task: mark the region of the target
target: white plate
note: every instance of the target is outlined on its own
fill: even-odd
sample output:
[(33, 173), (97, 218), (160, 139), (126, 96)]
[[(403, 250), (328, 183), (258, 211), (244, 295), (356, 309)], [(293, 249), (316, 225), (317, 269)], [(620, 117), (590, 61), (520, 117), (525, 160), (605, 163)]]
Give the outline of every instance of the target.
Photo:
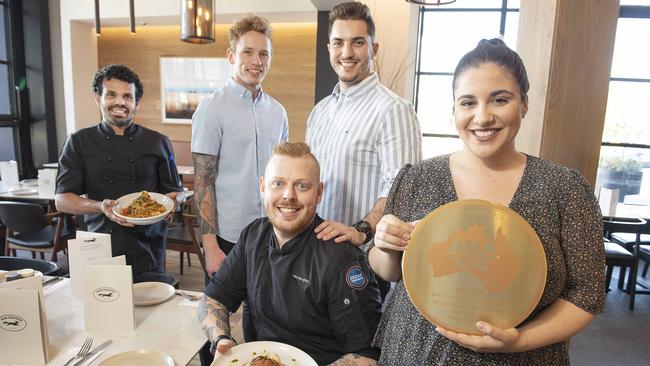
[(24, 196), (36, 194), (38, 193), (38, 189), (29, 189), (17, 188), (13, 188), (8, 190), (9, 193), (13, 195), (20, 196)]
[(175, 363), (172, 357), (163, 352), (155, 350), (135, 350), (133, 351), (129, 351), (116, 354), (102, 361), (99, 365), (102, 366), (174, 366)]
[(174, 295), (175, 288), (167, 283), (159, 282), (141, 282), (133, 285), (133, 289), (134, 305), (139, 306), (146, 306), (158, 304), (164, 302)]
[(38, 185), (38, 179), (27, 179), (20, 181), (20, 183), (23, 186), (28, 186), (37, 187)]
[(255, 357), (269, 353), (276, 353), (280, 358), (280, 362), (287, 366), (317, 366), (317, 363), (305, 352), (293, 346), (283, 343), (268, 341), (259, 341), (255, 342), (251, 342), (238, 345), (230, 349), (226, 354), (219, 357), (214, 360), (211, 366), (241, 366), (245, 365)]
[(174, 206), (173, 200), (169, 197), (160, 193), (148, 192), (151, 198), (164, 206), (165, 206), (165, 212), (155, 216), (144, 218), (137, 218), (125, 216), (120, 213), (121, 209), (128, 207), (136, 198), (140, 196), (141, 192), (136, 192), (134, 193), (128, 194), (117, 199), (118, 205), (113, 208), (114, 214), (130, 223), (137, 225), (148, 225), (153, 224), (162, 220), (170, 213)]

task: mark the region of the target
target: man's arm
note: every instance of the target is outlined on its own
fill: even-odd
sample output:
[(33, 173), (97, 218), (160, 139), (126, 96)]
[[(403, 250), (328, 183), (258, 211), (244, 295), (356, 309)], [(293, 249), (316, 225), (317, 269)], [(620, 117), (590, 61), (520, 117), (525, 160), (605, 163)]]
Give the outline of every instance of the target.
[(336, 361), (330, 364), (330, 366), (373, 366), (377, 365), (377, 361), (373, 359), (369, 358), (353, 353), (346, 354)]
[(102, 213), (111, 220), (123, 226), (132, 227), (135, 225), (129, 223), (115, 215), (111, 209), (119, 203), (114, 200), (106, 199), (102, 201), (97, 201), (82, 197), (74, 193), (68, 192), (64, 193), (57, 193), (55, 196), (55, 205), (58, 211), (70, 214), (77, 215), (97, 213)]
[[(338, 243), (348, 241), (354, 245), (359, 246), (363, 244), (367, 241), (366, 234), (357, 231), (353, 226), (349, 226), (336, 221), (324, 221), (314, 229), (318, 239), (326, 241), (335, 238), (335, 242)], [(376, 227), (382, 216), (386, 205), (386, 197), (381, 197), (375, 204), (373, 208), (363, 220), (369, 223), (374, 233), (376, 231)]]
[[(215, 342), (218, 337), (222, 335), (230, 336), (229, 311), (223, 304), (209, 297), (204, 295), (198, 306), (197, 312), (200, 323), (211, 345)], [(226, 352), (236, 344), (233, 341), (228, 339), (221, 339), (216, 346), (216, 350), (222, 354)]]
[(194, 194), (194, 200), (196, 216), (201, 232), (208, 275), (213, 275), (220, 267), (225, 257), (225, 253), (219, 248), (216, 236), (216, 201), (215, 182), (217, 171), (218, 156), (196, 153), (192, 153), (194, 169), (195, 169)]

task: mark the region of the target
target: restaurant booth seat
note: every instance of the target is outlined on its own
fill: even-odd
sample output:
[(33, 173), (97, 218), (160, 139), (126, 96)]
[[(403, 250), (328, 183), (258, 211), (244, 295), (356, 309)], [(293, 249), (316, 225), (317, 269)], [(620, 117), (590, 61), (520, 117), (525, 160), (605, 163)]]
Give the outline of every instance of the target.
[(30, 268), (36, 271), (40, 271), (44, 275), (54, 276), (59, 274), (60, 267), (57, 263), (49, 261), (36, 259), (12, 257), (8, 256), (0, 256), (0, 270), (11, 271)]
[(22, 250), (31, 251), (34, 259), (36, 251), (42, 254), (40, 259), (44, 259), (43, 253), (52, 253), (51, 260), (57, 262), (57, 253), (67, 249), (67, 240), (73, 238), (75, 234), (64, 232), (64, 214), (60, 212), (46, 213), (40, 204), (8, 201), (0, 201), (0, 219), (6, 227), (5, 255), (16, 254), (16, 250)]
[[(641, 290), (637, 290), (637, 280), (638, 262), (640, 255), (640, 237), (647, 223), (646, 220), (639, 218), (630, 218), (603, 216), (603, 227), (605, 240), (604, 244), (605, 248), (605, 257), (607, 270), (606, 274), (607, 286), (608, 288), (613, 268), (617, 266), (621, 267), (619, 278), (619, 288), (623, 287), (624, 279), (627, 268), (629, 268), (629, 274), (627, 277), (627, 285), (625, 290), (630, 295), (629, 309), (633, 311), (635, 298), (636, 294), (650, 294), (650, 291)], [(612, 233), (628, 233), (634, 235), (634, 243), (631, 252), (619, 244), (612, 242)]]
[(188, 265), (191, 265), (190, 258), (190, 254), (192, 253), (197, 255), (201, 264), (203, 271), (207, 273), (206, 270), (205, 260), (199, 239), (201, 237), (200, 232), (195, 222), (196, 220), (195, 216), (183, 213), (182, 216), (182, 222), (172, 224), (169, 226), (167, 234), (166, 249), (178, 251), (180, 255), (180, 273), (182, 276), (184, 269), (184, 254), (187, 254)]

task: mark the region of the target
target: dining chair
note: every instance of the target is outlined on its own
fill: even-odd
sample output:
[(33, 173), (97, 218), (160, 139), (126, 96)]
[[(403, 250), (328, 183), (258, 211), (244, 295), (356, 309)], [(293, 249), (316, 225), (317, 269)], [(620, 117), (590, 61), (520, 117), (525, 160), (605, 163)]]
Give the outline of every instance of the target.
[(167, 234), (166, 248), (169, 250), (174, 250), (179, 252), (180, 256), (180, 273), (182, 276), (184, 269), (184, 254), (186, 254), (188, 263), (191, 267), (190, 254), (196, 254), (198, 257), (204, 272), (206, 272), (205, 260), (200, 241), (199, 242), (200, 234), (196, 225), (196, 219), (194, 215), (183, 213), (182, 216), (182, 224), (173, 224), (169, 226)]
[(42, 206), (36, 203), (5, 201), (0, 201), (0, 219), (6, 227), (5, 250), (5, 255), (16, 255), (16, 250), (32, 251), (32, 257), (35, 258), (35, 253), (40, 253), (41, 259), (44, 259), (43, 253), (52, 253), (51, 260), (57, 262), (57, 253), (67, 249), (67, 240), (75, 236), (70, 233), (64, 233), (64, 214), (60, 212), (46, 213)]
[(40, 272), (44, 275), (54, 276), (58, 275), (61, 269), (60, 265), (54, 262), (43, 260), (28, 258), (23, 258), (7, 256), (0, 256), (0, 270), (10, 271), (30, 268)]
[[(629, 309), (634, 311), (634, 303), (636, 294), (650, 294), (650, 291), (640, 290), (637, 289), (637, 278), (638, 264), (640, 249), (640, 237), (647, 223), (646, 220), (639, 218), (630, 218), (603, 216), (603, 223), (604, 237), (607, 239), (604, 244), (607, 270), (606, 275), (608, 287), (611, 279), (613, 268), (617, 266), (621, 267), (619, 278), (619, 288), (623, 288), (625, 273), (625, 269), (629, 268), (629, 274), (627, 280), (626, 292), (630, 295)], [(611, 242), (613, 233), (626, 233), (633, 234), (635, 238), (631, 252), (621, 245)]]
[[(639, 259), (640, 259), (644, 262), (644, 266), (641, 272), (641, 277), (646, 277), (650, 263), (650, 219), (644, 218), (647, 221), (640, 237)], [(634, 246), (636, 236), (632, 233), (625, 233), (615, 232), (611, 234), (612, 241), (624, 246), (631, 252)]]

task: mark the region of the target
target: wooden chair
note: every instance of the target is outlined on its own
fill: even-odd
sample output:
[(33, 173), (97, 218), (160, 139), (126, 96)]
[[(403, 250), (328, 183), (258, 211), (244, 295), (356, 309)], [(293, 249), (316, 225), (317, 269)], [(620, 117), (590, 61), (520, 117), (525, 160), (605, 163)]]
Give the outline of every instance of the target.
[[(650, 219), (644, 218), (647, 222), (640, 237), (639, 258), (644, 261), (644, 267), (641, 274), (642, 277), (646, 277), (650, 263)], [(632, 233), (625, 233), (615, 232), (611, 234), (611, 240), (614, 242), (624, 246), (628, 251), (632, 252), (635, 245), (636, 235)]]
[(188, 265), (191, 266), (190, 255), (192, 253), (197, 255), (201, 264), (203, 271), (206, 272), (205, 260), (199, 239), (200, 236), (197, 232), (198, 229), (195, 223), (195, 216), (183, 213), (182, 218), (182, 224), (174, 224), (169, 226), (167, 234), (166, 248), (169, 250), (174, 250), (179, 252), (180, 256), (180, 274), (183, 275), (184, 265), (184, 254), (187, 254)]
[[(627, 218), (603, 216), (603, 223), (604, 235), (606, 239), (611, 240), (613, 233), (630, 233), (635, 235), (635, 239), (632, 252), (629, 251), (619, 244), (605, 242), (605, 251), (607, 271), (606, 275), (608, 287), (611, 279), (611, 274), (614, 266), (620, 266), (621, 270), (619, 280), (619, 288), (623, 288), (623, 283), (626, 271), (622, 268), (630, 269), (628, 277), (626, 290), (630, 296), (630, 301), (629, 306), (630, 310), (634, 309), (635, 294), (650, 294), (650, 291), (641, 291), (637, 290), (637, 276), (640, 245), (640, 238), (646, 224), (646, 220), (639, 218)], [(619, 248), (611, 246), (618, 244)], [(628, 256), (625, 252), (629, 253)]]
[(40, 252), (41, 259), (45, 259), (43, 253), (52, 253), (51, 260), (57, 262), (57, 252), (67, 250), (67, 240), (74, 235), (66, 235), (63, 233), (64, 223), (64, 214), (61, 212), (45, 213), (43, 208), (40, 204), (19, 202), (2, 201), (0, 204), (0, 219), (6, 227), (5, 251), (5, 255), (16, 254), (16, 250), (26, 250), (32, 252), (32, 257), (35, 258), (35, 253)]

